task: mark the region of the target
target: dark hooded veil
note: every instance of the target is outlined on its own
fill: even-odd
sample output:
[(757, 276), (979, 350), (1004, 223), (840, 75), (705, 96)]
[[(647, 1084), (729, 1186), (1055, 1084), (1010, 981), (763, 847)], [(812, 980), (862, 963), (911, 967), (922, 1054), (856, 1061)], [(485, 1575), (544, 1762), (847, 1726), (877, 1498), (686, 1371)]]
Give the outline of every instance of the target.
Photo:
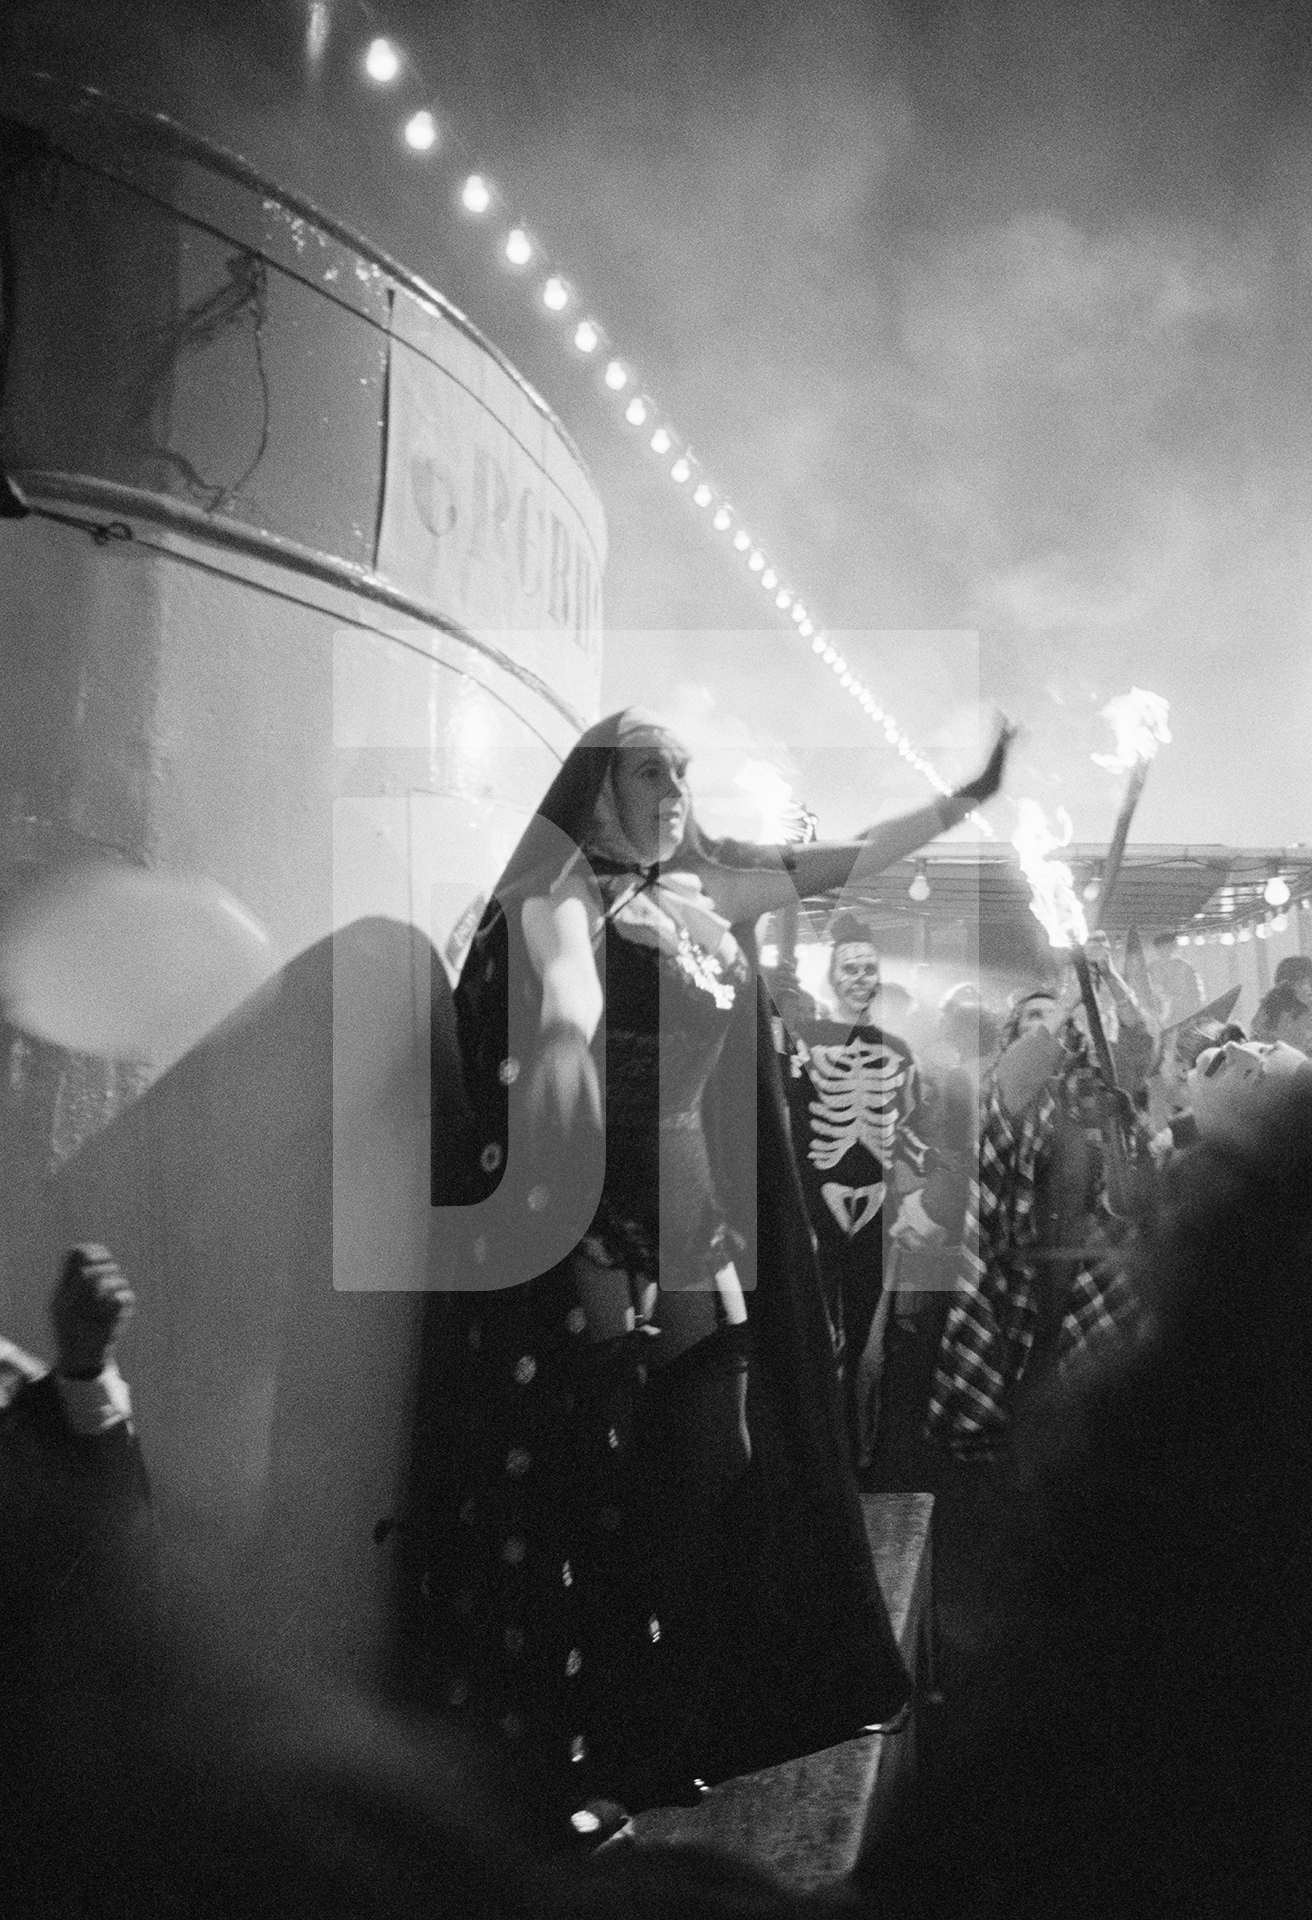
[[(845, 1436), (833, 1344), (795, 1161), (765, 998), (756, 979), (736, 999), (701, 1108), (716, 1191), (742, 1243), (735, 1257), (748, 1300), (750, 1467), (713, 1520), (721, 1587), (696, 1661), (660, 1644), (661, 1550), (642, 1538), (643, 1476), (661, 1473), (651, 1440), (653, 1381), (640, 1338), (598, 1348), (588, 1342), (568, 1259), (526, 1284), (460, 1296), (463, 1385), (453, 1393), (451, 1433), (459, 1452), (440, 1542), (431, 1537), (423, 1573), (430, 1593), (454, 1597), (433, 1625), (451, 1651), (436, 1662), (444, 1706), (482, 1699), (485, 1713), (532, 1757), (534, 1790), (561, 1810), (603, 1792), (637, 1806), (677, 1797), (674, 1728), (688, 1769), (711, 1781), (830, 1746), (898, 1713), (911, 1693), (875, 1577)], [(524, 899), (551, 892), (575, 846), (583, 845), (620, 737), (620, 714), (589, 728), (569, 755), (503, 872), (471, 946), (455, 996), (463, 1074), (476, 1121), (467, 1190), (472, 1198), (512, 1188), (508, 1219), (568, 1169), (506, 1164), (508, 1113), (525, 1088), (529, 1060), (508, 1052), (512, 996), (535, 992), (520, 927)], [(763, 849), (704, 840), (692, 824), (670, 866), (756, 865)], [(470, 1285), (485, 1288), (499, 1252), (485, 1241), (470, 1253)], [(751, 928), (735, 930), (750, 956)]]

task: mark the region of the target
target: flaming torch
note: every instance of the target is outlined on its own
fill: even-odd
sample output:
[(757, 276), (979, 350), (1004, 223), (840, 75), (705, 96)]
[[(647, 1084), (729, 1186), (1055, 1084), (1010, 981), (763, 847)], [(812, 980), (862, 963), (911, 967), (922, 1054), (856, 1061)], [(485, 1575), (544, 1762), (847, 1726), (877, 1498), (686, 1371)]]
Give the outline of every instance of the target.
[(735, 777), (734, 784), (748, 795), (760, 817), (760, 828), (756, 838), (760, 844), (796, 844), (815, 838), (815, 818), (794, 795), (790, 785), (780, 770), (772, 762), (756, 759), (747, 759)]
[(1031, 892), (1031, 910), (1044, 928), (1052, 948), (1070, 952), (1076, 972), (1102, 1087), (1099, 1122), (1106, 1148), (1108, 1198), (1114, 1214), (1127, 1218), (1130, 1205), (1128, 1156), (1115, 1071), (1084, 945), (1090, 933), (1069, 865), (1054, 856), (1070, 843), (1074, 829), (1065, 808), (1057, 810), (1062, 836), (1054, 836), (1042, 807), (1031, 799), (1021, 799), (1018, 804), (1019, 822), (1012, 841)]
[(1115, 752), (1092, 755), (1094, 763), (1114, 773), (1128, 771), (1128, 777), (1104, 868), (1092, 924), (1100, 926), (1118, 877), (1131, 821), (1144, 787), (1148, 770), (1160, 744), (1170, 744), (1169, 706), (1164, 697), (1133, 687), (1128, 694), (1114, 698), (1102, 710), (1102, 716), (1110, 722), (1115, 735)]

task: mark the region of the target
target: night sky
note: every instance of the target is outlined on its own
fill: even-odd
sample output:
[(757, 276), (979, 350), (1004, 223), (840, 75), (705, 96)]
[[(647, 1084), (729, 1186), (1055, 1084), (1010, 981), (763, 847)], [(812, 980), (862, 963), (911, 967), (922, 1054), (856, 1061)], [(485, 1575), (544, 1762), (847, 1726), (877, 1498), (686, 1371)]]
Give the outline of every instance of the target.
[[(1012, 788), (1069, 809), (1080, 841), (1109, 834), (1117, 789), (1089, 758), (1110, 743), (1097, 709), (1135, 683), (1170, 699), (1176, 740), (1155, 767), (1134, 831), (1140, 841), (1281, 845), (1312, 838), (1306, 778), (1312, 747), (1312, 41), (1301, 5), (962, 5), (578, 4), (334, 0), (322, 60), (307, 59), (305, 3), (69, 5), (49, 0), (10, 13), (16, 51), (185, 119), (356, 224), (452, 296), (537, 384), (584, 450), (610, 519), (605, 705), (641, 697), (684, 721), (714, 786), (750, 755), (775, 758), (832, 834), (928, 797), (667, 474), (505, 269), (491, 234), (454, 209), (466, 153), (408, 154), (397, 136), (407, 112), (431, 101), (543, 240), (855, 668), (952, 778), (968, 771), (994, 705), (1025, 726)], [(363, 80), (359, 58), (373, 32), (389, 32), (423, 69), (384, 91)]]

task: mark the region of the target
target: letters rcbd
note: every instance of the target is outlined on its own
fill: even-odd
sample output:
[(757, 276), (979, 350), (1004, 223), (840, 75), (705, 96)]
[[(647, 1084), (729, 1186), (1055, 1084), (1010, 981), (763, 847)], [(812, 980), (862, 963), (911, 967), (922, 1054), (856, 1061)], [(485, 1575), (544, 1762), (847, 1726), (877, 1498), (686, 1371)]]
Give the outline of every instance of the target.
[(601, 638), (601, 582), (581, 529), (576, 531), (540, 498), (541, 489), (526, 482), (515, 497), (502, 465), (482, 446), (474, 448), (467, 509), (461, 511), (461, 487), (449, 468), (429, 455), (416, 455), (411, 462), (411, 491), (417, 516), (445, 553), (494, 570), (510, 582), (525, 605), (521, 625), (554, 627), (567, 633), (592, 665), (599, 661)]

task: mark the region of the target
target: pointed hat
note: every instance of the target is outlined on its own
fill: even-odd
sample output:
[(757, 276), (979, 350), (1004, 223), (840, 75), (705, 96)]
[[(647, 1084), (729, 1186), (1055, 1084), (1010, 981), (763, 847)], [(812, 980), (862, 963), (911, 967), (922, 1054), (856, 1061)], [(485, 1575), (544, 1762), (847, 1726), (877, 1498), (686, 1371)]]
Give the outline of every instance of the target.
[(1200, 1022), (1213, 1021), (1223, 1025), (1227, 1022), (1242, 991), (1241, 986), (1235, 986), (1201, 1008), (1196, 1010), (1163, 1030), (1163, 1035), (1177, 1033)]

